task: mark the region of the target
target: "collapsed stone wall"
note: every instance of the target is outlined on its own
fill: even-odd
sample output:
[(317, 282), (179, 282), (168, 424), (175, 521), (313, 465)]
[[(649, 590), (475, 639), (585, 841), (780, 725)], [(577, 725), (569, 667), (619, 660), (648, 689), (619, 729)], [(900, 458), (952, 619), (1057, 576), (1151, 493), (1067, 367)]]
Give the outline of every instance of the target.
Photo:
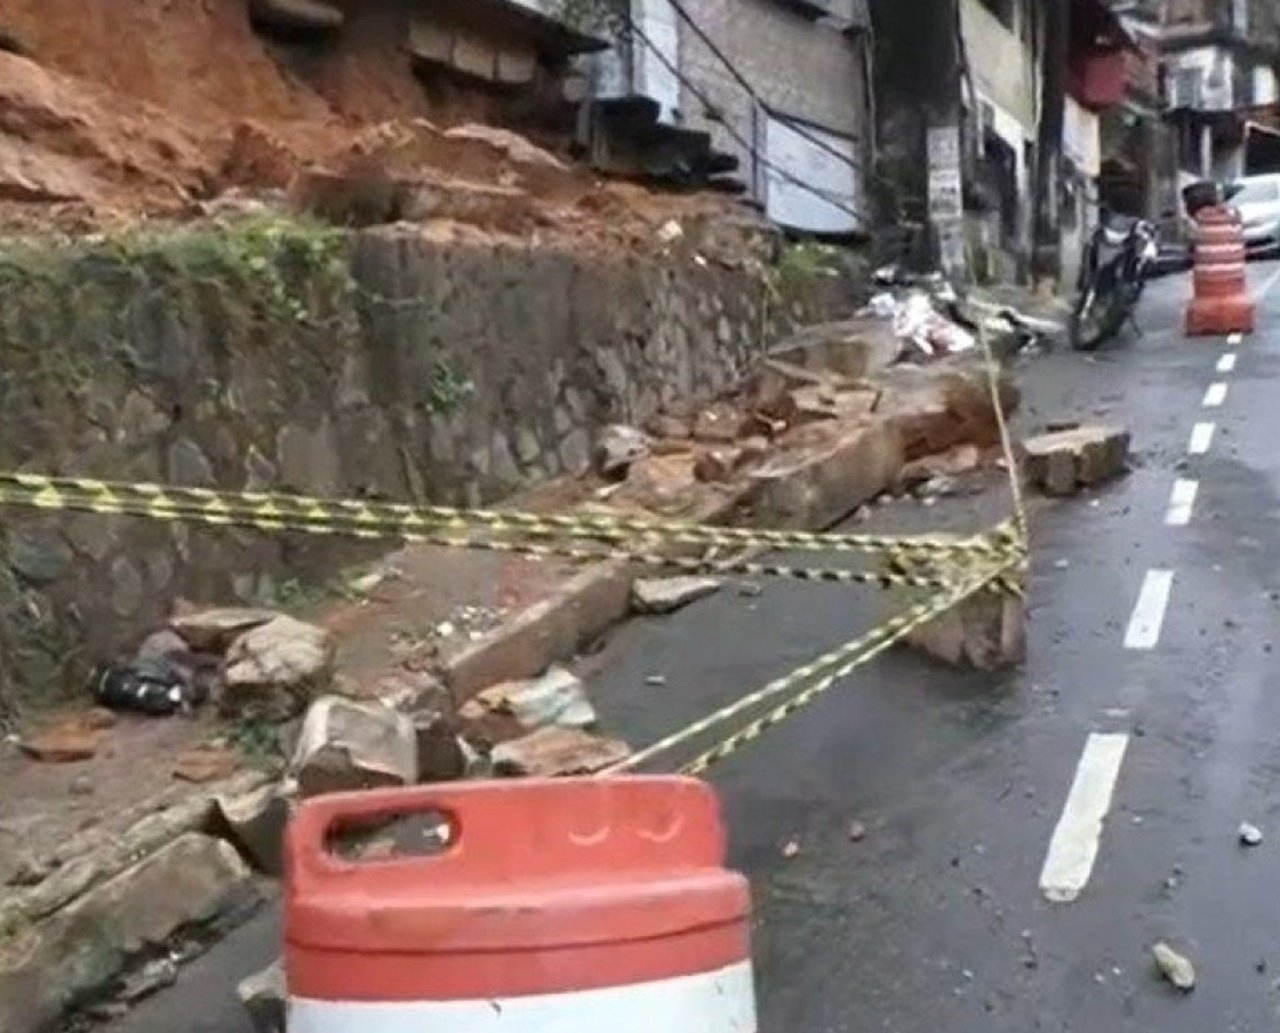
[[(769, 273), (770, 239), (744, 229), (726, 246), (724, 226), (693, 227), (662, 252), (613, 254), (441, 238), (419, 227), (385, 227), (354, 234), (291, 223), (253, 221), (104, 240), (0, 245), (0, 469), (247, 490), (294, 490), (314, 494), (473, 505), (491, 502), (532, 481), (584, 466), (599, 428), (612, 421), (641, 421), (673, 398), (706, 393), (729, 382), (792, 318), (824, 315), (821, 295)], [(91, 666), (130, 645), (181, 596), (202, 602), (278, 602), (281, 589), (360, 555), (335, 541), (88, 514), (44, 514), (0, 508), (0, 710), (55, 699), (79, 687)]]

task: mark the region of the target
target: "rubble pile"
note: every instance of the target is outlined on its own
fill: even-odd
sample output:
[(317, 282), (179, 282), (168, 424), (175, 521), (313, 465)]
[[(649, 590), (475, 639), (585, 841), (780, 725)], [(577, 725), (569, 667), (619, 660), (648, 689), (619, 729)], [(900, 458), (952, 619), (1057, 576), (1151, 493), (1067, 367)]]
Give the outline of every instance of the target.
[(482, 123), (491, 114), (483, 104), (442, 106), (428, 97), (402, 48), (370, 31), (332, 45), (320, 67), (300, 67), (253, 32), (244, 1), (136, 0), (107, 18), (84, 18), (81, 5), (62, 0), (15, 0), (0, 13), (0, 36), (13, 45), (0, 48), (0, 108), (5, 132), (0, 140), (0, 228), (25, 232), (113, 230), (151, 219), (180, 221), (283, 210), (353, 226), (399, 221), (445, 221), (496, 236), (567, 236), (584, 242), (662, 248), (661, 227), (700, 214), (724, 212), (728, 203), (720, 197), (668, 197), (623, 184), (607, 184), (513, 132)]

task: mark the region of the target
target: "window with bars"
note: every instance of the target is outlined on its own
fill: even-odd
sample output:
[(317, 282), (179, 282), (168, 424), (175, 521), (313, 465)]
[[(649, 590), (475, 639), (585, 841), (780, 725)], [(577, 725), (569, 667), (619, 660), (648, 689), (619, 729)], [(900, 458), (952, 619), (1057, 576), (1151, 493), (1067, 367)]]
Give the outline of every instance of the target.
[(1195, 109), (1201, 106), (1203, 98), (1203, 71), (1198, 68), (1186, 68), (1176, 70), (1170, 79), (1170, 105), (1175, 108), (1186, 108)]

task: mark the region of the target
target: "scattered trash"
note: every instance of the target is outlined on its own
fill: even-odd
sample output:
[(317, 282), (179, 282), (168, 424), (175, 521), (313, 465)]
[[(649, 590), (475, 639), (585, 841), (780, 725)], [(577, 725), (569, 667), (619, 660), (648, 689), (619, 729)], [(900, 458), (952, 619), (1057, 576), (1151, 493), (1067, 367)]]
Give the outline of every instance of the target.
[(658, 230), (657, 235), (660, 242), (665, 245), (669, 245), (681, 239), (684, 235), (684, 231), (679, 221), (673, 218), (664, 223)]
[(848, 831), (848, 837), (851, 842), (859, 842), (865, 839), (868, 831), (866, 825), (859, 821), (855, 820), (850, 823)]
[(1240, 843), (1245, 846), (1252, 847), (1260, 845), (1263, 841), (1263, 833), (1258, 827), (1247, 822), (1242, 822), (1239, 828), (1238, 834)]
[(783, 856), (788, 859), (796, 858), (802, 850), (798, 841), (792, 839), (785, 844), (782, 851)]
[(645, 680), (645, 684), (650, 687), (664, 687), (667, 683), (667, 678), (663, 675), (656, 674), (646, 676)]
[(763, 594), (763, 588), (759, 583), (753, 582), (743, 582), (738, 587), (738, 594), (743, 597), (748, 598), (757, 598)]
[(95, 702), (106, 708), (155, 716), (168, 716), (193, 709), (208, 698), (207, 686), (194, 677), (190, 668), (175, 662), (165, 655), (152, 659), (141, 659), (128, 663), (113, 662), (100, 665), (92, 674), (89, 686)]
[(632, 606), (637, 612), (647, 614), (668, 614), (715, 593), (721, 588), (721, 582), (718, 578), (692, 576), (658, 579), (637, 579), (632, 585)]
[(1165, 942), (1159, 942), (1152, 947), (1152, 954), (1160, 975), (1182, 992), (1191, 992), (1196, 986), (1196, 970), (1190, 959), (1175, 950)]
[(1058, 570), (1067, 570), (1070, 566), (1070, 561), (1064, 558), (1060, 558), (1054, 562), (1054, 568)]
[(511, 714), (525, 730), (532, 730), (553, 725), (571, 728), (585, 728), (596, 724), (597, 716), (580, 679), (562, 667), (554, 666), (541, 677), (527, 681), (502, 683), (481, 691), (471, 702), (486, 713)]

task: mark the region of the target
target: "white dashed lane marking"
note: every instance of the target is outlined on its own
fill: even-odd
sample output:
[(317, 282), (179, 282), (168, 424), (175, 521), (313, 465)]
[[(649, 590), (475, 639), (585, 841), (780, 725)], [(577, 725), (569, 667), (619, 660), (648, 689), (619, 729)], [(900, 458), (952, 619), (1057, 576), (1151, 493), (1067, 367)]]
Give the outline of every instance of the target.
[(1040, 878), (1040, 888), (1048, 900), (1058, 903), (1074, 902), (1089, 881), (1099, 850), (1104, 820), (1109, 811), (1129, 739), (1129, 735), (1093, 733), (1088, 738), (1061, 816), (1051, 839)]
[(1219, 360), (1216, 367), (1217, 372), (1222, 373), (1229, 373), (1233, 372), (1236, 366), (1237, 356), (1235, 352), (1227, 352)]
[(1177, 479), (1174, 483), (1166, 516), (1166, 525), (1171, 526), (1186, 526), (1190, 521), (1198, 490), (1198, 482), (1193, 480)]
[(1220, 407), (1226, 399), (1228, 389), (1228, 385), (1223, 382), (1217, 382), (1210, 385), (1205, 394), (1202, 405), (1206, 408), (1213, 408)]
[(1130, 650), (1151, 650), (1158, 644), (1174, 578), (1174, 571), (1154, 569), (1147, 572), (1125, 635), (1124, 646)]
[(1234, 332), (1228, 335), (1227, 340), (1228, 345), (1235, 347), (1241, 344), (1244, 336), (1238, 332)]
[(1188, 445), (1188, 453), (1192, 455), (1202, 455), (1207, 454), (1211, 446), (1215, 431), (1215, 424), (1211, 422), (1201, 422), (1194, 425)]

